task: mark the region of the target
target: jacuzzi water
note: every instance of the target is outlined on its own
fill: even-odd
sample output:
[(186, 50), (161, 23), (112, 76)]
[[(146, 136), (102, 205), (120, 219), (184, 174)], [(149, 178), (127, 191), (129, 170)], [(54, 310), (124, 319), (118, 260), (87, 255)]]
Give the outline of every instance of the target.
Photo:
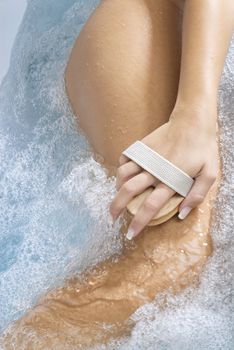
[[(114, 253), (120, 254), (123, 243), (119, 234), (121, 219), (112, 227), (108, 218), (108, 206), (115, 192), (115, 177), (108, 179), (104, 170), (94, 159), (89, 144), (77, 125), (68, 103), (64, 87), (64, 72), (71, 48), (82, 27), (99, 2), (98, 0), (30, 0), (14, 44), (9, 70), (0, 88), (0, 237), (0, 331), (4, 330), (13, 321), (25, 313), (46, 290), (60, 284), (67, 275), (76, 273)], [(233, 143), (234, 119), (234, 39), (232, 41), (221, 80), (219, 100), (221, 135), (221, 151), (223, 166), (223, 177), (213, 219), (212, 234), (215, 249), (202, 276), (200, 286), (195, 291), (192, 287), (176, 297), (167, 294), (167, 308), (160, 309), (160, 294), (152, 303), (142, 306), (131, 316), (137, 321), (130, 338), (108, 344), (108, 349), (125, 349), (192, 350), (213, 349), (234, 350), (234, 291), (233, 280), (234, 258), (233, 206), (234, 200), (234, 179), (233, 170), (234, 150)], [(100, 345), (96, 349), (105, 349)]]

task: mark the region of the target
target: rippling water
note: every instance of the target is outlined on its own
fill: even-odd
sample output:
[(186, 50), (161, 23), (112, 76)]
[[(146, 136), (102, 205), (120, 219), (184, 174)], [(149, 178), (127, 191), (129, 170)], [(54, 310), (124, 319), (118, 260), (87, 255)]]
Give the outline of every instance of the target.
[(114, 248), (120, 249), (118, 238), (118, 223), (113, 230), (107, 219), (107, 207), (114, 189), (114, 179), (107, 179), (106, 173), (92, 157), (86, 138), (77, 130), (74, 117), (70, 111), (64, 89), (63, 73), (71, 47), (81, 28), (97, 2), (78, 1), (42, 1), (30, 1), (18, 34), (13, 51), (9, 72), (3, 82), (0, 93), (0, 157), (1, 161), (0, 176), (0, 247), (0, 327), (4, 328), (9, 321), (19, 317), (34, 301), (42, 291), (56, 284), (71, 271), (81, 271), (88, 265), (95, 262), (112, 253)]
[[(81, 272), (84, 268), (112, 254), (121, 252), (122, 243), (118, 233), (120, 224), (119, 220), (112, 229), (107, 217), (107, 208), (115, 191), (115, 183), (114, 178), (107, 179), (104, 169), (94, 160), (88, 143), (77, 127), (75, 119), (70, 110), (64, 89), (63, 74), (70, 51), (79, 31), (99, 2), (95, 0), (30, 0), (15, 42), (9, 71), (0, 88), (0, 235), (0, 326), (2, 330), (13, 320), (24, 314), (42, 292), (60, 283), (62, 279), (75, 271)], [(223, 74), (220, 90), (220, 106), (221, 146), (224, 175), (216, 205), (215, 217), (212, 229), (215, 251), (202, 277), (201, 285), (196, 291), (188, 290), (176, 298), (167, 294), (169, 308), (163, 310), (159, 308), (161, 295), (153, 302), (138, 309), (132, 317), (138, 320), (130, 338), (109, 345), (109, 349), (196, 349), (221, 349), (230, 350), (234, 348), (234, 291), (233, 280), (234, 258), (233, 208), (234, 186), (233, 164), (234, 156), (233, 139), (234, 123), (234, 39), (231, 45)]]

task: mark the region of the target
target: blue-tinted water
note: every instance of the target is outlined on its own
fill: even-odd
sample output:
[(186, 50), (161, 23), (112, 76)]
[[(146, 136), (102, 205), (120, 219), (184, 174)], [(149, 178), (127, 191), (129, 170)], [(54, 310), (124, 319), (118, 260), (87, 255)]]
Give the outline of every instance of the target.
[(72, 45), (87, 17), (98, 2), (69, 0), (57, 2), (44, 1), (30, 1), (14, 45), (9, 71), (1, 86), (0, 95), (0, 210), (0, 329), (4, 328), (8, 322), (16, 318), (25, 311), (42, 291), (56, 283), (71, 271), (80, 271), (89, 264), (96, 261), (113, 252), (113, 247), (120, 248), (117, 228), (112, 229), (107, 218), (107, 206), (115, 188), (114, 179), (107, 180), (105, 172), (93, 158), (85, 137), (78, 131), (74, 116), (70, 112), (64, 89), (63, 71)]
[[(119, 223), (112, 229), (107, 217), (107, 208), (115, 191), (114, 178), (108, 180), (103, 169), (92, 157), (92, 153), (84, 136), (77, 127), (76, 120), (70, 111), (65, 92), (63, 74), (71, 48), (81, 28), (99, 1), (95, 0), (30, 0), (14, 46), (9, 71), (0, 88), (0, 248), (0, 328), (4, 329), (10, 322), (24, 313), (46, 289), (58, 284), (69, 273), (82, 271), (85, 267), (115, 252), (120, 252), (122, 244), (118, 233)], [(230, 350), (234, 348), (233, 291), (234, 246), (233, 239), (233, 187), (234, 181), (232, 168), (234, 157), (233, 142), (234, 120), (234, 39), (224, 71), (220, 92), (220, 115), (222, 156), (224, 176), (217, 204), (217, 217), (214, 221), (212, 233), (215, 247), (215, 252), (208, 265), (202, 279), (201, 285), (197, 291), (187, 291), (181, 296), (168, 298), (170, 306), (166, 311), (159, 310), (157, 301), (142, 307), (132, 316), (138, 320), (131, 337), (108, 347), (114, 349), (195, 349), (219, 349)]]

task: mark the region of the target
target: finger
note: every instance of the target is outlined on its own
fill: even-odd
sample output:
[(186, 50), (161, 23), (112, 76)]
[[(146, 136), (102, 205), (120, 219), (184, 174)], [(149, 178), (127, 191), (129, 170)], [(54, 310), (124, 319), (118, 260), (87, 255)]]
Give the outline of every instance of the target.
[(214, 169), (213, 172), (209, 166), (203, 168), (201, 172), (195, 179), (195, 181), (190, 191), (186, 197), (182, 202), (179, 208), (179, 213), (178, 217), (182, 220), (189, 214), (192, 209), (196, 207), (203, 202), (210, 188), (214, 182), (216, 178), (216, 172)]
[(119, 158), (119, 164), (122, 165), (128, 162), (129, 161), (131, 160), (126, 156), (123, 154), (121, 154)]
[(135, 176), (123, 184), (118, 192), (115, 196), (110, 205), (110, 213), (112, 216), (115, 221), (117, 218), (126, 206), (131, 200), (136, 195), (141, 193), (147, 188), (156, 182), (157, 180), (156, 178), (146, 171), (142, 171), (141, 173)]
[(132, 220), (129, 226), (126, 238), (131, 239), (138, 235), (149, 222), (160, 210), (173, 195), (174, 195), (175, 191), (170, 188), (166, 185), (160, 182), (156, 187), (146, 199), (142, 204)]
[(118, 167), (116, 173), (116, 189), (119, 190), (122, 185), (128, 180), (132, 177), (142, 172), (142, 168), (137, 164), (133, 161), (130, 161)]

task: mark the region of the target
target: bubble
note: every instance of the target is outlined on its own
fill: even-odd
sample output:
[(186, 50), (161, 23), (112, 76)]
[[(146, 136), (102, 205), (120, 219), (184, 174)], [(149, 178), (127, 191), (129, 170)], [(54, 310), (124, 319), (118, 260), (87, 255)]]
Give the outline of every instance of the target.
[[(63, 1), (59, 4), (55, 4), (53, 15), (48, 10), (52, 2), (32, 0), (28, 3), (28, 7), (14, 46), (10, 69), (0, 90), (0, 157), (1, 163), (0, 176), (0, 246), (0, 330), (4, 329), (11, 321), (19, 317), (34, 304), (37, 298), (47, 290), (60, 284), (70, 274), (77, 273), (120, 250), (121, 246), (119, 231), (121, 220), (112, 227), (108, 215), (108, 206), (115, 192), (115, 177), (108, 178), (105, 170), (97, 161), (103, 162), (105, 158), (99, 157), (96, 162), (84, 135), (77, 125), (77, 121), (71, 111), (66, 95), (63, 76), (70, 50), (84, 22), (99, 1), (85, 2)], [(34, 40), (28, 40), (28, 32)]]
[[(119, 235), (120, 220), (113, 225), (108, 214), (108, 206), (115, 193), (115, 178), (107, 178), (105, 170), (94, 158), (85, 137), (71, 112), (64, 88), (64, 72), (71, 48), (83, 25), (100, 1), (30, 0), (15, 43), (10, 68), (0, 90), (0, 228), (0, 330), (5, 329), (10, 322), (22, 316), (36, 302), (37, 298), (51, 288), (63, 283), (65, 277), (75, 274), (113, 254), (121, 251), (122, 245)], [(234, 41), (233, 39), (222, 75), (219, 95), (219, 122), (221, 129), (220, 137), (223, 177), (215, 207), (211, 231), (214, 247), (214, 252), (201, 276), (199, 285), (186, 290), (176, 296), (168, 291), (159, 295), (151, 302), (140, 307), (131, 317), (135, 324), (130, 337), (112, 341), (94, 349), (175, 350), (214, 350), (221, 349), (230, 350), (234, 348), (234, 304), (233, 281), (234, 251), (233, 228), (233, 191), (234, 175), (232, 167), (234, 160), (233, 133), (234, 77)], [(41, 340), (33, 330), (28, 330), (24, 336), (34, 344), (39, 344)], [(195, 229), (200, 237), (204, 235), (198, 222)], [(161, 261), (162, 255), (155, 250), (155, 259)], [(168, 273), (175, 279), (175, 272), (172, 268)], [(119, 132), (124, 134), (126, 130), (119, 128)], [(67, 343), (67, 349), (72, 350), (71, 346)], [(179, 252), (184, 255), (184, 249)]]

